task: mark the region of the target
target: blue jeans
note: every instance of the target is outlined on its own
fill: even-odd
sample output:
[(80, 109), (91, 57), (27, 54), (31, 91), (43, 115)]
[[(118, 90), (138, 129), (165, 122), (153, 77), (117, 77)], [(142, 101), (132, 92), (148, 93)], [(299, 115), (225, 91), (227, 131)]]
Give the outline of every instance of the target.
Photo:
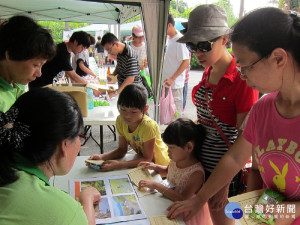
[(186, 83), (184, 83), (183, 92), (183, 109), (185, 109), (186, 103), (187, 94), (188, 88), (188, 82)]

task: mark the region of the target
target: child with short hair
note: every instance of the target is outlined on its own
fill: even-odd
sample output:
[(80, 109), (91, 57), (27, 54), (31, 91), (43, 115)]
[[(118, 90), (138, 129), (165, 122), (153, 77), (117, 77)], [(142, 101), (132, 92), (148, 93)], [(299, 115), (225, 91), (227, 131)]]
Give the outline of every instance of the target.
[[(144, 169), (152, 169), (159, 173), (163, 176), (167, 176), (167, 180), (170, 186), (175, 186), (174, 189), (167, 187), (164, 185), (155, 181), (145, 180), (141, 180), (139, 183), (139, 189), (146, 188), (154, 189), (161, 193), (166, 197), (173, 201), (180, 201), (192, 198), (200, 189), (204, 182), (204, 178), (205, 174), (202, 165), (199, 161), (199, 153), (201, 150), (201, 146), (205, 136), (205, 130), (203, 126), (199, 124), (195, 124), (192, 120), (184, 118), (180, 118), (170, 123), (163, 134), (163, 141), (168, 145), (168, 153), (171, 160), (169, 166), (163, 166), (147, 162), (142, 162), (138, 165), (144, 165)], [(197, 215), (190, 220), (184, 222), (188, 225), (207, 225), (207, 220), (208, 208), (203, 208)]]
[[(135, 167), (142, 161), (154, 162), (165, 166), (169, 164), (169, 159), (167, 149), (167, 147), (162, 140), (158, 124), (148, 116), (146, 114), (148, 110), (146, 89), (140, 85), (130, 84), (125, 87), (119, 96), (117, 104), (120, 114), (117, 118), (116, 124), (116, 128), (119, 135), (119, 145), (117, 149), (100, 155), (93, 155), (88, 159), (97, 160), (105, 160), (101, 166), (100, 171), (109, 171), (122, 168)], [(128, 150), (128, 146), (132, 146), (133, 150), (141, 157), (128, 161), (121, 161), (113, 160), (124, 157)], [(87, 166), (91, 166), (88, 162)]]

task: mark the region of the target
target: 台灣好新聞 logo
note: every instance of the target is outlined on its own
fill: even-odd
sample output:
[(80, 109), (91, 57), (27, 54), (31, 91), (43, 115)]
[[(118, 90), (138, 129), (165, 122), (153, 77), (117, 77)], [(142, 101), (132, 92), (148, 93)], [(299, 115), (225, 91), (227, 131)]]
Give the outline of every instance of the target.
[(228, 218), (233, 219), (238, 219), (242, 218), (243, 214), (242, 208), (241, 208), (240, 204), (239, 204), (235, 202), (231, 202), (227, 204), (224, 211), (225, 211), (225, 214)]

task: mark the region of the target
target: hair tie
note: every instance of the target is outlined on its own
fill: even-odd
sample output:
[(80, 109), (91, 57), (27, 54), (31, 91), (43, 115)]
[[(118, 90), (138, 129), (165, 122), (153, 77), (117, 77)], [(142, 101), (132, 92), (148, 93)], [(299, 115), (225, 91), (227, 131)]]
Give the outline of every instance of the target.
[(21, 148), (23, 146), (23, 142), (26, 137), (30, 136), (30, 133), (29, 126), (20, 122), (16, 121), (16, 119), (18, 115), (18, 109), (13, 107), (5, 113), (0, 111), (0, 144), (3, 145), (11, 146), (17, 149)]
[(300, 26), (300, 14), (298, 12), (291, 10), (289, 10), (289, 14), (290, 16), (293, 20), (293, 25)]
[(298, 12), (293, 10), (289, 10), (289, 15), (294, 18), (295, 17), (299, 17), (300, 16)]

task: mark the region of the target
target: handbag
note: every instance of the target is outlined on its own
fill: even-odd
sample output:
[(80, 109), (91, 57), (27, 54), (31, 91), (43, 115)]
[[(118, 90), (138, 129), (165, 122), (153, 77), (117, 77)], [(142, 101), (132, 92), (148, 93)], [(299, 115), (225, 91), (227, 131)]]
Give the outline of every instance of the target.
[(143, 70), (142, 69), (141, 74), (142, 82), (147, 91), (148, 95), (148, 99), (152, 98), (154, 95), (150, 86), (149, 85), (148, 80), (147, 82), (147, 77), (145, 76), (147, 76)]
[(165, 82), (163, 85), (162, 92), (160, 100), (160, 110), (159, 112), (160, 124), (166, 124), (170, 122), (174, 119), (174, 117), (176, 110), (176, 105), (175, 105), (172, 93), (172, 90), (170, 86), (168, 89), (168, 93), (166, 97), (165, 94)]
[[(229, 197), (246, 192), (247, 186), (248, 177), (249, 173), (248, 169), (245, 167), (243, 167), (233, 179), (230, 185), (229, 190)], [(218, 131), (220, 135), (228, 147), (228, 149), (230, 148), (232, 144), (231, 144), (226, 136), (213, 117), (209, 109), (207, 110), (209, 114), (214, 126)], [(206, 100), (207, 104), (207, 107), (209, 107), (208, 94), (208, 92), (206, 88), (205, 95)]]

